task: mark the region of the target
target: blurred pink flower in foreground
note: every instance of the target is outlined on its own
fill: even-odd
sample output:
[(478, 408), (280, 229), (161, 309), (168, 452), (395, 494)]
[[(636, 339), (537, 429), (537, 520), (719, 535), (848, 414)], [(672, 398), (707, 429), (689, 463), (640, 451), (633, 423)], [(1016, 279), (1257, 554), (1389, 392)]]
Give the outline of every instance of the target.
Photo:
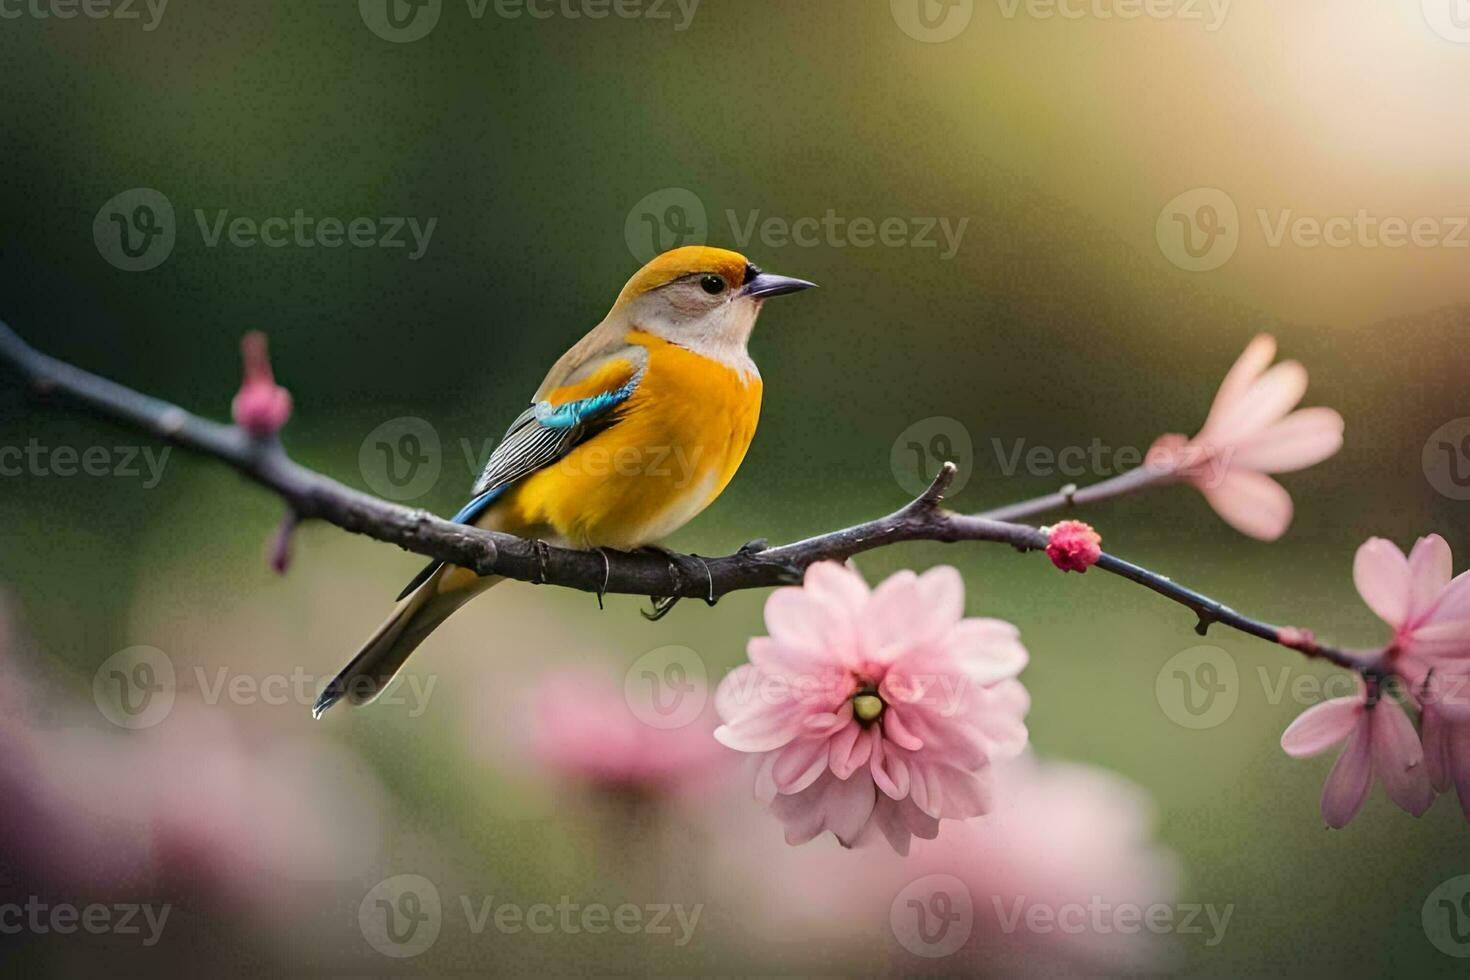
[[(1049, 976), (1150, 968), (1162, 965), (1163, 938), (1141, 925), (1152, 907), (1176, 912), (1180, 872), (1174, 855), (1154, 840), (1154, 807), (1141, 789), (1107, 769), (1035, 758), (1028, 755), (993, 767), (997, 801), (992, 812), (975, 820), (945, 824), (937, 839), (915, 843), (909, 856), (869, 853), (860, 859), (825, 841), (800, 849), (782, 847), (776, 833), (735, 806), (713, 807), (707, 817), (721, 846), (707, 850), (707, 879), (725, 904), (742, 909), (742, 920), (760, 939), (807, 947), (827, 972), (847, 954), (860, 963), (886, 958), (898, 974), (948, 975)], [(945, 931), (920, 918), (940, 901), (960, 917)], [(963, 939), (953, 952), (939, 943)]]
[(879, 831), (899, 853), (907, 853), (911, 837), (934, 838), (941, 819), (971, 818), (991, 809), (988, 765), (1017, 755), (1027, 744), (1028, 694), (1015, 677), (1028, 661), (1014, 625), (995, 619), (963, 619), (964, 586), (956, 569), (941, 565), (919, 576), (907, 571), (895, 574), (871, 591), (856, 570), (826, 561), (808, 568), (803, 586), (777, 589), (766, 602), (765, 621), (771, 636), (753, 638), (748, 645), (749, 662), (729, 674), (719, 686), (715, 705), (724, 723), (714, 734), (724, 746), (761, 756), (755, 790), (785, 824), (788, 843), (801, 844), (829, 830), (846, 846)]
[[(659, 729), (634, 715), (622, 687), (599, 671), (570, 669), (551, 674), (540, 681), (533, 694), (532, 751), (540, 763), (560, 775), (606, 788), (653, 790), (675, 789), (709, 776), (720, 762), (734, 762), (734, 755), (708, 737), (714, 721), (707, 713), (689, 725)], [(704, 697), (705, 691), (693, 691), (690, 696)]]
[(1194, 484), (1221, 518), (1242, 533), (1267, 541), (1281, 537), (1291, 521), (1293, 506), (1288, 492), (1267, 474), (1297, 471), (1330, 457), (1341, 447), (1344, 422), (1336, 411), (1323, 407), (1292, 410), (1304, 396), (1308, 379), (1306, 368), (1294, 360), (1270, 366), (1276, 351), (1275, 339), (1265, 334), (1255, 337), (1229, 371), (1217, 393), (1204, 426), (1192, 440), (1178, 433), (1161, 436), (1148, 452), (1148, 467)]
[(164, 719), (147, 729), (126, 733), (100, 730), (97, 711), (47, 696), (24, 677), (24, 667), (10, 654), (0, 621), (0, 797), (5, 829), (0, 836), (0, 879), (52, 898), (82, 895), (111, 898), (205, 899), (274, 923), (300, 915), (310, 885), (346, 880), (373, 870), (381, 840), (381, 790), (350, 753), (316, 739), (288, 739), (266, 732), (254, 738), (218, 710), (180, 698)]
[(1293, 756), (1315, 755), (1345, 740), (1346, 745), (1329, 775), (1322, 799), (1323, 817), (1330, 826), (1342, 827), (1359, 812), (1376, 771), (1393, 801), (1416, 817), (1430, 807), (1435, 790), (1444, 791), (1454, 784), (1470, 819), (1470, 572), (1452, 579), (1453, 565), (1449, 546), (1439, 535), (1420, 537), (1408, 557), (1390, 541), (1374, 537), (1360, 546), (1354, 561), (1354, 581), (1362, 598), (1395, 632), (1383, 655), (1385, 664), (1405, 680), (1421, 711), (1424, 742), (1400, 706), (1382, 696), (1370, 707), (1365, 693), (1318, 704), (1297, 718), (1282, 736), (1282, 747)]

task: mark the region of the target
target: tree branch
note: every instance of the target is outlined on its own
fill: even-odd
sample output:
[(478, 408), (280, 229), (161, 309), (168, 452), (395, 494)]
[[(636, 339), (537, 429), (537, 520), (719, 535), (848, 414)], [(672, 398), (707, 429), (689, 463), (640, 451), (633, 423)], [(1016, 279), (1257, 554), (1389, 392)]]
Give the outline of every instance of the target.
[[(952, 463), (945, 463), (931, 486), (910, 504), (884, 517), (774, 548), (758, 542), (724, 557), (705, 558), (693, 555), (580, 551), (445, 521), (425, 511), (399, 506), (350, 488), (290, 460), (277, 439), (257, 439), (236, 426), (213, 422), (38, 352), (0, 322), (0, 362), (11, 364), (40, 394), (63, 393), (105, 417), (137, 427), (184, 448), (218, 459), (282, 498), (297, 519), (315, 519), (440, 560), (488, 574), (593, 592), (643, 595), (664, 599), (699, 598), (711, 603), (730, 592), (799, 583), (807, 566), (822, 560), (844, 560), (864, 552), (906, 541), (974, 541), (1007, 544), (1022, 552), (1046, 548), (1047, 531), (1004, 520), (1137, 490), (1156, 481), (1144, 467), (1081, 491), (1071, 489), (980, 515), (960, 515), (939, 506), (956, 472)], [(1347, 651), (1317, 643), (1309, 631), (1261, 623), (1140, 566), (1105, 552), (1095, 566), (1141, 585), (1195, 612), (1201, 635), (1212, 622), (1318, 657), (1371, 678), (1390, 673), (1381, 655)]]

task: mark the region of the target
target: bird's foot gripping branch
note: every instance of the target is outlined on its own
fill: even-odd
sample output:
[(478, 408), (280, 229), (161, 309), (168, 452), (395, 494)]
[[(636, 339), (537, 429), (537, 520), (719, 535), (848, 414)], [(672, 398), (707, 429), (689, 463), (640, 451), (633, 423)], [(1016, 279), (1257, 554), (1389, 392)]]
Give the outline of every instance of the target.
[(926, 492), (892, 514), (776, 547), (761, 541), (724, 557), (572, 550), (451, 521), (363, 494), (290, 460), (277, 437), (292, 411), (290, 397), (272, 377), (262, 337), (247, 337), (245, 380), (233, 406), (234, 425), (219, 424), (46, 356), (0, 323), (0, 356), (41, 396), (57, 396), (226, 464), (280, 498), (288, 512), (271, 549), (273, 564), (285, 570), (291, 532), (300, 521), (320, 520), (476, 573), (591, 592), (653, 596), (660, 615), (681, 597), (712, 601), (734, 591), (776, 587), (765, 608), (770, 635), (750, 642), (750, 662), (725, 677), (715, 700), (724, 722), (716, 736), (731, 748), (763, 756), (757, 787), (797, 843), (829, 830), (846, 843), (881, 835), (902, 851), (911, 835), (932, 836), (941, 819), (964, 819), (987, 810), (989, 767), (1025, 748), (1028, 698), (1018, 676), (1028, 657), (1015, 626), (995, 620), (963, 618), (964, 587), (953, 568), (899, 574), (872, 589), (844, 562), (863, 552), (911, 541), (990, 542), (1045, 556), (1062, 571), (1101, 570), (1147, 588), (1193, 613), (1199, 633), (1217, 624), (1340, 666), (1358, 676), (1358, 694), (1319, 704), (1298, 717), (1281, 739), (1292, 756), (1316, 754), (1345, 742), (1320, 801), (1325, 822), (1341, 827), (1358, 812), (1376, 775), (1396, 804), (1421, 814), (1440, 792), (1455, 789), (1470, 818), (1470, 575), (1454, 576), (1449, 548), (1436, 534), (1421, 538), (1407, 556), (1387, 540), (1372, 539), (1360, 547), (1352, 573), (1363, 599), (1393, 630), (1388, 644), (1356, 652), (1319, 642), (1309, 629), (1270, 625), (1101, 548), (1098, 532), (1076, 520), (1038, 528), (1018, 521), (1156, 487), (1192, 484), (1227, 523), (1264, 541), (1281, 536), (1291, 519), (1292, 499), (1268, 474), (1300, 469), (1329, 457), (1341, 446), (1342, 420), (1331, 408), (1295, 409), (1306, 388), (1306, 371), (1294, 361), (1274, 364), (1275, 342), (1258, 336), (1228, 373), (1197, 436), (1161, 436), (1143, 466), (1120, 477), (978, 514), (957, 514), (941, 504), (955, 471), (945, 463)]

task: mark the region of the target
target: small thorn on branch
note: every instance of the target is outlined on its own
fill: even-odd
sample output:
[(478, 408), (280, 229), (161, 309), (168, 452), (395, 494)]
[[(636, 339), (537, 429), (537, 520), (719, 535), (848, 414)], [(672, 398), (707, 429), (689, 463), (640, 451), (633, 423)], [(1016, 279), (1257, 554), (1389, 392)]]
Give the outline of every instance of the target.
[(951, 461), (946, 461), (941, 464), (938, 472), (928, 488), (914, 501), (915, 505), (923, 509), (933, 509), (937, 507), (952, 484), (958, 472), (956, 464)]
[(296, 511), (288, 509), (272, 539), (269, 550), (269, 562), (276, 574), (285, 575), (291, 562), (291, 541), (293, 533), (299, 523), (299, 516)]

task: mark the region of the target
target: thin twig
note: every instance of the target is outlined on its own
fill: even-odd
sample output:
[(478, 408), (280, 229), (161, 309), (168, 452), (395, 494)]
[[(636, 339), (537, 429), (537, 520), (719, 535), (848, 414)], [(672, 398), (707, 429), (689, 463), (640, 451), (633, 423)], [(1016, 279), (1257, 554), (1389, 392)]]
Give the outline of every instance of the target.
[[(730, 592), (799, 583), (807, 566), (822, 560), (844, 560), (866, 551), (910, 541), (1003, 543), (1023, 552), (1046, 548), (1046, 531), (1004, 520), (1131, 492), (1156, 481), (1145, 467), (1082, 490), (1073, 489), (978, 515), (960, 515), (939, 506), (956, 473), (953, 464), (946, 462), (929, 488), (899, 511), (854, 526), (772, 548), (759, 541), (731, 555), (707, 559), (688, 555), (575, 550), (454, 523), (362, 493), (291, 461), (278, 441), (256, 439), (237, 427), (207, 420), (38, 352), (0, 322), (0, 362), (10, 363), (41, 393), (62, 392), (106, 417), (143, 429), (180, 446), (220, 460), (278, 496), (301, 521), (318, 520), (437, 559), (487, 574), (587, 591), (714, 601)], [(1309, 631), (1264, 624), (1147, 569), (1104, 552), (1096, 567), (1137, 583), (1195, 612), (1201, 633), (1214, 622), (1373, 677), (1387, 674), (1382, 657), (1318, 644)]]

